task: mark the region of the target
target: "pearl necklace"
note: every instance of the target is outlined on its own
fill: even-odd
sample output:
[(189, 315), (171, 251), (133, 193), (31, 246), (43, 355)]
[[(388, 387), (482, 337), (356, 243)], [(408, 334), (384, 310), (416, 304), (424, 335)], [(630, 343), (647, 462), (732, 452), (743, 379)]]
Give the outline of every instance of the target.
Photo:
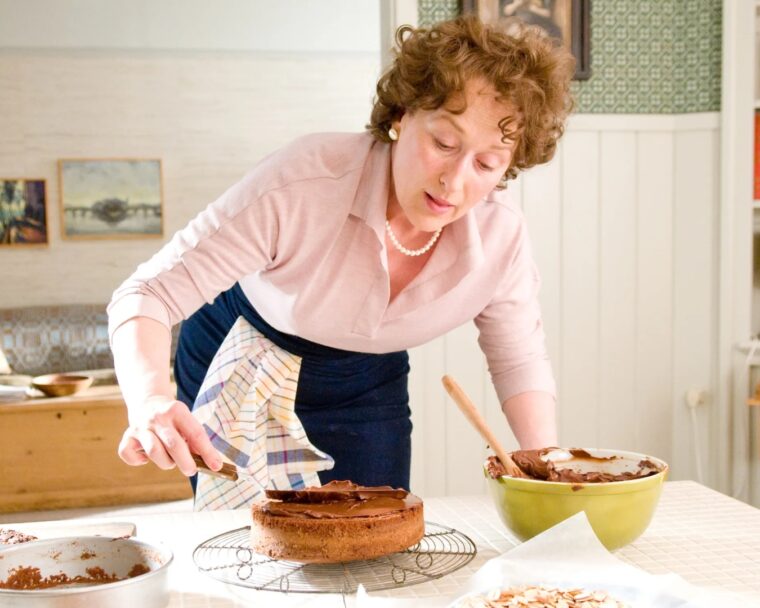
[(421, 248), (414, 250), (408, 249), (401, 244), (392, 230), (389, 220), (386, 220), (386, 230), (393, 245), (398, 251), (405, 255), (413, 257), (422, 255), (429, 251), (438, 239), (443, 229), (439, 228), (434, 234), (428, 243)]

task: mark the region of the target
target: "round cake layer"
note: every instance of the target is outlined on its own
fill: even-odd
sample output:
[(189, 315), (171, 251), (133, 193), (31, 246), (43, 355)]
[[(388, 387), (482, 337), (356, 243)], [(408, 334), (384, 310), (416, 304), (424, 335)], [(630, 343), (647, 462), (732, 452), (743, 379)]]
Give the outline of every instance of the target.
[(403, 550), (417, 543), (424, 535), (423, 501), (408, 493), (405, 498), (374, 497), (370, 494), (367, 498), (349, 498), (328, 502), (313, 502), (308, 498), (298, 502), (265, 501), (252, 506), (251, 545), (253, 551), (276, 559), (309, 563), (330, 563), (371, 559)]

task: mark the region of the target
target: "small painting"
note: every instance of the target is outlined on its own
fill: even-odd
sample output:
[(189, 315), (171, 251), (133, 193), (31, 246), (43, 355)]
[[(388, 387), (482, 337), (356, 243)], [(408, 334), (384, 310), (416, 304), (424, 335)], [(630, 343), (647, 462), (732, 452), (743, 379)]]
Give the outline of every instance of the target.
[(46, 201), (46, 181), (41, 179), (11, 179), (5, 178), (0, 180), (0, 246), (13, 246), (48, 245)]
[(590, 0), (462, 0), (462, 12), (476, 14), (484, 22), (501, 22), (509, 30), (510, 25), (519, 23), (543, 29), (546, 33), (572, 52), (576, 59), (575, 80), (585, 80), (591, 77), (590, 60)]
[(61, 198), (61, 228), (63, 238), (69, 239), (162, 237), (163, 231), (163, 213), (161, 161), (157, 159), (61, 159), (59, 163)]

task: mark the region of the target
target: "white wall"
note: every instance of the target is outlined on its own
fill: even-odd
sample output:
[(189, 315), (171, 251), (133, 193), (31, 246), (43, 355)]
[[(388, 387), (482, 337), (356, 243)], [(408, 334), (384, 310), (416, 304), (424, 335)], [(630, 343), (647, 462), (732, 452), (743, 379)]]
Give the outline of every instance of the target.
[[(693, 430), (683, 395), (692, 388), (715, 394), (716, 380), (718, 153), (718, 114), (677, 116), (575, 115), (552, 163), (526, 172), (511, 189), (526, 213), (543, 284), (541, 296), (549, 348), (559, 386), (560, 443), (565, 446), (606, 447), (643, 452), (663, 458), (672, 465), (671, 479), (697, 478)], [(485, 484), (476, 471), (485, 456), (485, 447), (441, 389), (440, 378), (445, 372), (456, 376), (509, 448), (516, 447), (489, 381), (482, 355), (477, 351), (475, 327), (469, 325), (413, 352), (411, 390), (414, 418), (413, 486), (424, 495), (482, 493)], [(698, 411), (697, 434), (706, 483), (717, 483), (710, 421), (715, 400)]]
[[(301, 134), (317, 131), (359, 131), (367, 122), (380, 66), (379, 8), (376, 1), (264, 2), (221, 2), (213, 5), (226, 8), (228, 19), (221, 23), (212, 18), (202, 21), (209, 30), (225, 25), (228, 33), (255, 8), (267, 17), (268, 27), (254, 22), (265, 51), (237, 50), (195, 50), (110, 48), (99, 50), (67, 47), (76, 42), (66, 22), (56, 37), (46, 29), (52, 20), (64, 21), (62, 11), (96, 21), (94, 5), (111, 7), (110, 15), (129, 33), (115, 37), (121, 46), (128, 46), (136, 26), (134, 4), (163, 25), (171, 40), (171, 8), (185, 19), (210, 4), (203, 2), (153, 2), (121, 3), (82, 0), (13, 2), (0, 0), (0, 38), (5, 44), (33, 42), (65, 48), (0, 48), (0, 177), (47, 179), (49, 246), (43, 249), (18, 247), (2, 249), (2, 281), (0, 307), (58, 303), (107, 303), (114, 288), (178, 229), (226, 189), (263, 156)], [(57, 158), (133, 157), (163, 159), (164, 239), (65, 241), (60, 236)], [(283, 39), (309, 40), (309, 51), (275, 52), (273, 31), (283, 32)], [(103, 42), (98, 29), (103, 23), (94, 23), (82, 33), (82, 46)], [(308, 29), (329, 32), (329, 38), (300, 36)], [(363, 33), (361, 41), (341, 38), (343, 30)], [(11, 35), (9, 23), (16, 23), (30, 38)], [(343, 22), (342, 14), (349, 16), (356, 31)], [(114, 7), (134, 7), (122, 15)], [(291, 12), (289, 21), (281, 16), (286, 7)], [(20, 27), (35, 22), (39, 27)], [(38, 32), (50, 33), (50, 40)]]
[(379, 0), (221, 0), (38, 0), (0, 0), (0, 48), (119, 49), (150, 50), (231, 50), (297, 52), (380, 52)]

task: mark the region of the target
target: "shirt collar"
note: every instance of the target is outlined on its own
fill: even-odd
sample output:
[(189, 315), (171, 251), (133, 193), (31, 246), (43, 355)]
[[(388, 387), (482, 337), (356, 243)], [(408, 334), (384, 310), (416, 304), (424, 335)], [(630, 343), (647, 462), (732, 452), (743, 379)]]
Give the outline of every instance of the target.
[(375, 231), (381, 243), (384, 242), (384, 237), (387, 203), (390, 191), (391, 169), (391, 145), (375, 140), (370, 147), (352, 206), (350, 214), (362, 220)]

